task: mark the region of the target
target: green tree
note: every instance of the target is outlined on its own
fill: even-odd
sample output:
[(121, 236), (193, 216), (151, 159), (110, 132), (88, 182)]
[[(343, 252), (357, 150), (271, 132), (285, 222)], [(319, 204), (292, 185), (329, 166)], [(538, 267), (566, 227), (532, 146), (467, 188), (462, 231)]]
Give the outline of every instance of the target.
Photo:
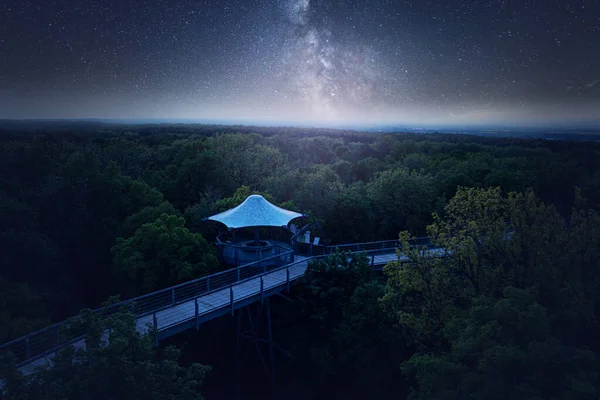
[(316, 166), (304, 169), (298, 175), (301, 180), (297, 190), (293, 198), (295, 204), (304, 212), (309, 213), (318, 218), (323, 218), (331, 213), (332, 208), (334, 207), (334, 199), (343, 191), (344, 187), (339, 177), (331, 167), (327, 166), (315, 165)]
[(337, 388), (334, 398), (344, 398), (373, 394), (372, 387), (377, 386), (383, 397), (393, 398), (399, 394), (396, 377), (401, 371), (392, 367), (404, 349), (403, 343), (393, 336), (391, 322), (379, 304), (379, 298), (384, 294), (384, 286), (378, 282), (365, 255), (336, 252), (322, 259), (311, 261), (305, 274), (303, 285), (297, 289), (297, 310), (289, 316), (295, 325), (291, 339), (295, 370), (303, 372), (302, 382), (311, 382), (309, 387), (319, 393), (332, 385)]
[(265, 178), (278, 172), (283, 165), (284, 161), (282, 154), (279, 150), (271, 146), (262, 144), (260, 135), (236, 134), (221, 134), (209, 139), (209, 148), (216, 154), (219, 165), (224, 175), (228, 177), (236, 187), (247, 185), (256, 189)]
[(180, 211), (174, 208), (172, 204), (167, 201), (165, 201), (156, 206), (147, 206), (126, 218), (118, 229), (116, 234), (120, 237), (129, 238), (142, 226), (147, 223), (151, 223), (155, 221), (163, 214), (177, 216), (181, 215)]
[(50, 319), (43, 301), (28, 285), (10, 282), (0, 277), (0, 343), (4, 343), (25, 335), (38, 329), (42, 329), (50, 324)]
[(24, 377), (6, 358), (1, 363), (0, 378), (4, 384), (3, 398), (14, 400), (37, 399), (43, 400), (60, 399), (86, 400), (123, 399), (143, 399), (202, 400), (198, 390), (210, 368), (196, 363), (185, 368), (177, 362), (182, 352), (173, 346), (160, 350), (154, 347), (156, 333), (152, 331), (143, 335), (136, 328), (134, 316), (126, 313), (117, 313), (106, 319), (99, 319), (89, 310), (84, 310), (79, 316), (71, 321), (72, 326), (81, 326), (85, 328), (87, 347), (75, 350), (71, 347), (64, 348), (53, 360), (54, 365)]
[(142, 292), (148, 292), (209, 274), (217, 269), (218, 263), (214, 250), (201, 235), (190, 232), (185, 226), (185, 220), (181, 217), (166, 214), (162, 214), (156, 221), (142, 225), (129, 239), (118, 238), (116, 244), (111, 250), (114, 256), (114, 266), (116, 270), (128, 276)]
[(541, 399), (597, 399), (598, 393), (597, 358), (589, 349), (562, 344), (553, 337), (547, 312), (527, 291), (506, 287), (502, 299), (478, 298), (466, 317), (453, 319), (444, 329), (444, 333), (451, 345), (451, 349), (440, 354), (421, 354), (413, 356), (403, 367), (404, 373), (414, 378), (417, 384), (409, 398), (422, 400), (431, 399)]
[(358, 160), (352, 167), (352, 170), (356, 180), (367, 182), (372, 179), (376, 172), (382, 172), (385, 168), (385, 163), (373, 157), (369, 157)]
[(28, 204), (10, 196), (0, 190), (0, 272), (1, 276), (12, 281), (44, 284), (56, 276), (58, 250), (50, 238), (41, 230), (38, 222), (39, 214), (35, 209)]
[(273, 202), (273, 198), (270, 194), (253, 190), (248, 186), (242, 185), (237, 189), (231, 197), (220, 199), (215, 203), (215, 208), (217, 212), (222, 212), (235, 207), (242, 203), (249, 196), (253, 194), (259, 194), (263, 196), (267, 201)]
[(445, 209), (445, 217), (434, 214), (434, 223), (427, 228), (435, 246), (447, 250), (446, 257), (431, 259), (418, 250), (410, 249), (408, 242), (409, 236), (406, 232), (400, 235), (403, 254), (409, 257), (409, 263), (392, 262), (385, 269), (389, 279), (388, 291), (384, 299), (385, 306), (405, 324), (430, 339), (439, 338), (441, 330), (452, 317), (469, 309), (471, 299), (480, 295), (499, 297), (506, 286), (557, 293), (560, 287), (557, 273), (565, 246), (564, 237), (564, 225), (555, 210), (540, 203), (531, 192), (503, 197), (499, 189), (476, 189), (459, 188), (456, 194)]
[(530, 192), (502, 195), (499, 189), (459, 189), (446, 208), (444, 217), (435, 216), (435, 222), (428, 228), (435, 244), (447, 250), (442, 258), (432, 258), (418, 249), (408, 247), (408, 233), (401, 233), (403, 262), (392, 262), (385, 269), (389, 282), (381, 304), (409, 334), (418, 351), (404, 367), (406, 376), (415, 380), (415, 398), (595, 398), (597, 342), (591, 338), (599, 333), (593, 305), (597, 300), (597, 262), (600, 258), (600, 247), (593, 233), (600, 218), (591, 210), (574, 209), (570, 224), (566, 224), (553, 207), (546, 206)]
[(188, 139), (176, 143), (172, 151), (176, 153), (173, 162), (167, 165), (163, 176), (158, 180), (165, 196), (179, 208), (183, 208), (199, 201), (201, 195), (206, 188), (212, 185), (222, 190), (230, 189), (233, 184), (232, 180), (223, 169), (218, 155), (207, 147), (208, 143), (205, 139), (199, 140)]
[(210, 185), (201, 194), (198, 202), (186, 208), (184, 212), (184, 217), (188, 225), (192, 231), (205, 234), (206, 238), (210, 237), (206, 233), (216, 234), (214, 228), (205, 223), (204, 219), (219, 212), (217, 203), (221, 198), (221, 192)]
[(375, 217), (376, 233), (379, 238), (392, 238), (401, 230), (408, 230), (414, 233), (424, 232), (426, 226), (430, 221), (431, 210), (435, 199), (434, 194), (433, 178), (429, 175), (421, 174), (415, 171), (411, 172), (403, 168), (399, 168), (392, 170), (387, 170), (377, 175), (367, 186), (370, 201)]
[(324, 216), (324, 230), (338, 243), (347, 243), (376, 240), (375, 229), (375, 217), (369, 201), (369, 197), (366, 186), (361, 181), (351, 186), (342, 190), (334, 199), (333, 206), (329, 209), (329, 214)]
[(40, 230), (45, 233), (59, 250), (58, 268), (54, 269), (49, 265), (39, 263), (48, 271), (53, 271), (52, 280), (48, 280), (53, 287), (43, 292), (50, 292), (55, 296), (62, 295), (62, 300), (51, 308), (57, 318), (65, 318), (85, 306), (98, 305), (109, 294), (119, 289), (111, 273), (111, 248), (115, 243), (118, 229), (128, 217), (138, 212), (146, 206), (157, 207), (164, 201), (162, 193), (143, 182), (123, 175), (116, 163), (109, 163), (104, 169), (98, 166), (93, 152), (90, 148), (84, 153), (72, 153), (58, 176), (49, 176), (45, 183), (34, 191), (32, 202), (38, 206)]

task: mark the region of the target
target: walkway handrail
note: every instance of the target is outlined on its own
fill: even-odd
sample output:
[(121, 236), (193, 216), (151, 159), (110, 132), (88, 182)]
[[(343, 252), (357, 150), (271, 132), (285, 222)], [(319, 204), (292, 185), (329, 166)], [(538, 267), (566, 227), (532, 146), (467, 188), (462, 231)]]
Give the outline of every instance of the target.
[[(398, 239), (390, 240), (366, 242), (334, 245), (317, 245), (312, 243), (298, 242), (293, 246), (298, 252), (301, 244), (305, 250), (304, 255), (310, 256), (328, 254), (332, 253), (336, 249), (344, 251), (362, 251), (390, 249), (399, 248), (401, 245)], [(431, 239), (428, 237), (417, 237), (408, 240), (410, 245), (431, 246)]]
[[(238, 248), (249, 251), (254, 251), (254, 250), (258, 251), (259, 249), (238, 244), (231, 242), (223, 241), (220, 237), (224, 234), (220, 234), (215, 237), (215, 244), (218, 246), (225, 246), (233, 248)], [(275, 244), (271, 244), (267, 246), (261, 246), (260, 249), (264, 251), (265, 250), (276, 247), (284, 247), (280, 244), (276, 243)], [(255, 239), (248, 237), (243, 240), (246, 241), (251, 241)], [(259, 239), (262, 241), (269, 241), (273, 239)]]
[[(332, 249), (337, 248), (341, 250), (346, 249), (344, 248), (359, 249), (354, 251), (366, 250), (373, 249), (371, 250), (390, 248), (395, 248), (400, 247), (400, 243), (398, 239), (390, 240), (368, 242), (355, 243), (336, 245), (330, 245), (325, 247)], [(408, 242), (412, 245), (427, 245), (431, 242), (429, 237), (417, 237), (415, 238), (411, 238)], [(391, 246), (387, 247), (388, 244), (391, 244)]]
[[(290, 268), (291, 268), (299, 264), (325, 258), (331, 255), (331, 253), (325, 254), (313, 256), (299, 260), (277, 267), (243, 280), (237, 282), (229, 286), (230, 291), (229, 302), (215, 309), (212, 309), (210, 312), (220, 309), (226, 308), (230, 308), (233, 315), (236, 303), (250, 297), (258, 296), (262, 299), (265, 291), (263, 278), (266, 276), (279, 271), (286, 270), (286, 280), (284, 283), (289, 288), (290, 282), (299, 278), (300, 277), (290, 278)], [(234, 294), (236, 287), (252, 280), (255, 280), (260, 278), (260, 291), (257, 293), (252, 293), (240, 298), (235, 298)], [(377, 254), (389, 249), (376, 249), (367, 251), (363, 250), (353, 251), (349, 251), (344, 254), (366, 254), (369, 260), (370, 257), (370, 266), (374, 267), (374, 258)], [(196, 326), (199, 326), (199, 319), (203, 314), (199, 314), (199, 309), (197, 305), (198, 300), (206, 295), (205, 294), (197, 296), (193, 299), (196, 307), (194, 317), (196, 321)], [(400, 258), (400, 262), (408, 261), (408, 257)], [(170, 325), (164, 327), (169, 329)], [(426, 246), (431, 249), (431, 245)], [(156, 322), (156, 317), (152, 319)]]
[[(110, 305), (92, 310), (93, 313), (102, 313), (103, 317), (111, 315), (123, 308), (130, 310), (137, 318), (152, 314), (156, 316), (157, 312), (184, 302), (197, 299), (208, 294), (228, 287), (232, 288), (250, 279), (254, 279), (277, 270), (288, 268), (307, 259), (285, 263), (295, 252), (291, 251), (265, 258), (234, 268), (203, 277)], [(17, 365), (21, 365), (52, 353), (72, 342), (85, 333), (82, 327), (78, 329), (71, 329), (71, 324), (75, 319), (71, 318), (0, 345), (0, 351), (9, 351), (17, 357)], [(397, 247), (397, 245), (388, 247), (389, 243), (398, 241), (384, 241), (332, 246), (328, 246), (325, 254), (310, 256), (309, 260), (324, 258), (336, 249), (343, 250), (350, 247), (349, 253), (356, 253), (365, 252), (372, 255)]]
[[(183, 302), (188, 301), (198, 295), (204, 295), (208, 293), (231, 285), (238, 281), (254, 277), (258, 274), (269, 270), (270, 261), (275, 261), (275, 265), (279, 266), (293, 254), (291, 250), (275, 256), (265, 258), (234, 268), (199, 278), (167, 288), (116, 303), (107, 307), (103, 307), (92, 310), (93, 313), (101, 313), (105, 317), (113, 314), (123, 308), (128, 309), (138, 317), (142, 317)], [(0, 345), (0, 351), (11, 351), (17, 358), (17, 365), (42, 357), (62, 347), (85, 332), (78, 330), (74, 332), (69, 328), (74, 318), (70, 318), (64, 321), (56, 323), (42, 329)]]

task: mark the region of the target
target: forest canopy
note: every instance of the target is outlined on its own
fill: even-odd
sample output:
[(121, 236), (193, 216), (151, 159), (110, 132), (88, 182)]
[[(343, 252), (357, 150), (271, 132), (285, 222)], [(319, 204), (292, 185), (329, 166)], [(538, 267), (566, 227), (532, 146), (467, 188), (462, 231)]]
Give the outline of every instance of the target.
[[(396, 239), (410, 261), (388, 263), (382, 275), (373, 272), (364, 256), (335, 254), (310, 266), (303, 281), (292, 288), (291, 302), (273, 300), (274, 327), (293, 358), (281, 360), (275, 398), (346, 398), (360, 396), (384, 398), (445, 399), (535, 398), (544, 399), (598, 399), (598, 379), (600, 279), (600, 145), (592, 142), (565, 142), (436, 134), (390, 134), (327, 130), (198, 126), (131, 126), (105, 125), (100, 129), (64, 127), (23, 132), (11, 127), (0, 134), (0, 339), (3, 343), (102, 304), (111, 295), (129, 298), (222, 270), (213, 244), (217, 229), (201, 219), (237, 205), (251, 193), (260, 193), (274, 203), (309, 215), (311, 221), (320, 221), (319, 234), (329, 244)], [(109, 347), (94, 354), (100, 361), (88, 369), (65, 361), (23, 389), (24, 382), (4, 363), (2, 374), (16, 398), (73, 398), (80, 387), (100, 387), (113, 373), (123, 378), (122, 391), (98, 398), (131, 398), (126, 393), (147, 393), (150, 398), (165, 398), (158, 384), (175, 375), (180, 383), (170, 398), (199, 398), (198, 385), (207, 377), (200, 391), (226, 385), (230, 365), (209, 358), (210, 349), (234, 348), (224, 336), (209, 346), (206, 338), (186, 336), (176, 348), (152, 347), (152, 339), (134, 335), (130, 316), (124, 314), (117, 319), (123, 348)], [(432, 260), (407, 244), (410, 237), (426, 235), (448, 251), (447, 257)], [(235, 331), (234, 322), (225, 319), (221, 328)], [(67, 382), (72, 385), (59, 392), (55, 385)], [(141, 371), (153, 371), (141, 381)]]

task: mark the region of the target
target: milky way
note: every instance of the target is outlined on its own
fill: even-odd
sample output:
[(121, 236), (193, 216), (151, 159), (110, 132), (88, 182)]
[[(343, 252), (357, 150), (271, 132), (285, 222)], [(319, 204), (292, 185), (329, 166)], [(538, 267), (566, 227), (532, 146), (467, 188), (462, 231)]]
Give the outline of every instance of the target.
[(0, 118), (141, 118), (210, 119), (222, 121), (323, 124), (409, 124), (423, 126), (478, 125), (599, 125), (600, 118), (600, 3), (595, 0), (567, 1), (518, 0), (448, 1), (336, 0), (238, 0), (103, 0), (70, 0), (26, 1), (6, 0), (0, 3)]
[(308, 111), (311, 116), (323, 119), (342, 119), (346, 117), (344, 113), (351, 110), (355, 112), (366, 105), (370, 108), (374, 107), (375, 88), (385, 75), (380, 71), (373, 55), (366, 46), (352, 46), (336, 43), (335, 35), (325, 27), (320, 27), (311, 22), (309, 0), (291, 1), (289, 14), (293, 33), (291, 42), (285, 45), (284, 67), (289, 87), (293, 89), (292, 96), (298, 100), (296, 108), (308, 107)]

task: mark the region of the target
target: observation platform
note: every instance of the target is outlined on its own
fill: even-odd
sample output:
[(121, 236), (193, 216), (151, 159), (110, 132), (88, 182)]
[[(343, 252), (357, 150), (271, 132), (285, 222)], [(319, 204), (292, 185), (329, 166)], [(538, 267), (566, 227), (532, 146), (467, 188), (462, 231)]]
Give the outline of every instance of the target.
[[(238, 266), (250, 263), (263, 259), (268, 259), (293, 250), (292, 245), (284, 240), (272, 239), (259, 239), (258, 241), (254, 239), (239, 239), (234, 242), (221, 233), (216, 239), (217, 252), (220, 261), (224, 264), (232, 266)], [(294, 259), (290, 255), (286, 261), (291, 263)]]

